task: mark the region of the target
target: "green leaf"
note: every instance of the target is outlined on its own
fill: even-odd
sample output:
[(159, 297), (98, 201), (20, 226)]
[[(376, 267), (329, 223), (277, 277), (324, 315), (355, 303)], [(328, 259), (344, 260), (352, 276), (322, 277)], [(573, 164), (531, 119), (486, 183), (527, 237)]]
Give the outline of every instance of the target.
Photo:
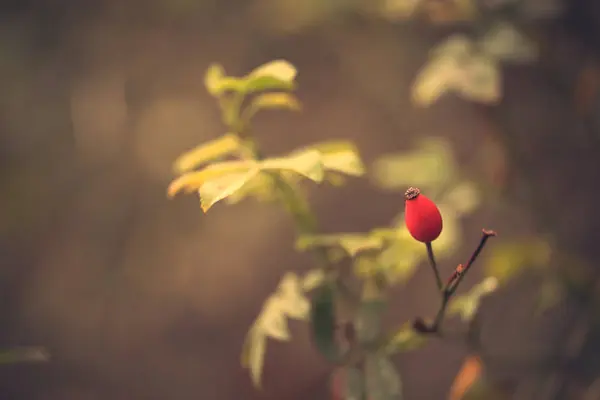
[(379, 158), (372, 167), (374, 181), (381, 187), (390, 190), (404, 189), (408, 186), (417, 186), (424, 191), (433, 190), (447, 185), (455, 179), (458, 173), (452, 150), (447, 140), (439, 138), (424, 138), (417, 142), (413, 151), (387, 155)]
[(402, 400), (402, 384), (400, 376), (391, 360), (384, 355), (380, 354), (370, 354), (366, 356), (365, 365), (365, 377), (367, 397), (371, 400)]
[(296, 68), (290, 63), (284, 60), (275, 60), (257, 68), (244, 78), (244, 91), (247, 93), (269, 90), (290, 90), (294, 88), (294, 81), (297, 74)]
[(465, 99), (471, 101), (487, 104), (495, 104), (501, 99), (502, 91), (502, 87), (500, 67), (496, 60), (491, 57), (486, 55), (474, 54), (465, 62), (460, 66), (460, 73), (452, 87)]
[(347, 141), (330, 141), (311, 145), (309, 149), (317, 150), (321, 153), (324, 166), (327, 171), (341, 172), (346, 175), (355, 176), (362, 176), (365, 171), (359, 152), (354, 143)]
[(262, 93), (253, 98), (249, 108), (250, 115), (254, 115), (257, 111), (265, 109), (284, 109), (294, 111), (300, 111), (301, 107), (300, 103), (294, 95), (287, 93), (278, 92), (276, 93)]
[(480, 47), (484, 53), (501, 61), (505, 61), (517, 63), (530, 63), (535, 61), (538, 57), (539, 51), (536, 45), (528, 38), (518, 31), (516, 27), (509, 23), (502, 21), (494, 25), (479, 42)]
[(447, 315), (460, 315), (461, 319), (467, 322), (471, 320), (475, 315), (481, 302), (482, 298), (496, 290), (498, 286), (498, 281), (493, 277), (489, 277), (473, 287), (467, 294), (454, 297), (450, 302), (448, 308)]
[(436, 57), (428, 61), (426, 65), (422, 67), (414, 81), (411, 91), (412, 102), (419, 107), (429, 107), (438, 100), (445, 94), (453, 88), (456, 74), (456, 64), (454, 60), (448, 57)]
[(207, 91), (214, 96), (219, 96), (228, 91), (241, 92), (244, 88), (244, 82), (238, 78), (230, 77), (226, 76), (224, 68), (218, 64), (212, 64), (207, 70), (204, 81)]
[(296, 243), (296, 248), (299, 250), (305, 250), (317, 247), (338, 247), (344, 250), (349, 257), (354, 257), (363, 252), (380, 249), (384, 244), (384, 240), (380, 237), (372, 236), (368, 234), (359, 234), (349, 233), (347, 234), (323, 235), (303, 235), (299, 237)]
[(261, 313), (256, 322), (259, 330), (266, 336), (279, 341), (289, 341), (291, 337), (281, 299), (278, 295), (273, 295), (266, 300)]
[(383, 314), (386, 310), (386, 303), (382, 300), (373, 299), (362, 302), (358, 310), (355, 320), (356, 337), (359, 342), (364, 345), (372, 345), (381, 339)]
[(44, 348), (40, 347), (16, 347), (10, 349), (0, 350), (0, 364), (28, 363), (45, 362), (50, 359), (50, 355)]
[(335, 293), (332, 283), (326, 282), (316, 289), (311, 301), (310, 314), (310, 323), (314, 345), (325, 359), (333, 363), (337, 363), (341, 361), (345, 354), (339, 347), (336, 341), (336, 332), (337, 322), (335, 310)]
[(405, 352), (419, 349), (425, 346), (428, 340), (427, 337), (414, 330), (411, 323), (407, 322), (395, 333), (387, 343), (385, 347), (385, 352), (388, 354), (393, 354), (401, 352)]
[(506, 243), (501, 243), (493, 247), (489, 253), (485, 266), (486, 274), (495, 277), (502, 284), (504, 284), (527, 268), (540, 268), (545, 266), (549, 263), (552, 253), (552, 251), (548, 243), (538, 238), (524, 238), (518, 241)]
[(181, 174), (191, 171), (201, 165), (226, 156), (231, 154), (239, 150), (241, 143), (238, 136), (231, 133), (229, 133), (219, 138), (200, 145), (178, 157), (174, 164), (174, 169), (176, 173)]
[(261, 169), (266, 170), (291, 171), (316, 182), (321, 182), (324, 177), (324, 170), (320, 154), (316, 151), (310, 150), (284, 157), (267, 159), (261, 163)]
[(454, 212), (459, 216), (470, 214), (476, 210), (481, 201), (480, 193), (472, 182), (465, 181), (454, 185), (444, 197), (442, 201), (446, 206), (451, 207)]
[(469, 57), (469, 55), (473, 53), (474, 47), (474, 41), (466, 35), (462, 34), (453, 34), (445, 40), (434, 47), (430, 52), (430, 56), (435, 58), (444, 57), (454, 60), (460, 61)]
[(239, 190), (257, 175), (259, 171), (256, 167), (244, 173), (232, 174), (209, 180), (202, 184), (199, 189), (199, 193), (201, 201), (201, 207), (204, 212), (206, 212), (216, 203), (234, 194)]
[(205, 183), (211, 180), (233, 175), (237, 175), (246, 173), (257, 166), (254, 161), (228, 161), (213, 164), (199, 171), (190, 172), (184, 174), (172, 181), (168, 188), (167, 193), (169, 197), (173, 197), (178, 193), (182, 191), (189, 193), (199, 190)]
[(352, 367), (342, 367), (333, 372), (331, 383), (332, 392), (333, 396), (333, 400), (360, 400), (364, 399), (365, 391), (363, 374), (359, 369)]
[(266, 337), (262, 331), (252, 327), (246, 337), (242, 351), (241, 364), (243, 368), (249, 369), (252, 381), (255, 387), (260, 387), (261, 383), (264, 364), (264, 360), (266, 351)]
[(280, 283), (275, 297), (278, 303), (278, 306), (287, 317), (303, 320), (308, 319), (310, 305), (308, 300), (304, 295), (302, 284), (298, 276), (292, 273), (286, 273)]
[(310, 271), (303, 277), (302, 282), (302, 288), (304, 292), (311, 291), (322, 284), (325, 278), (325, 272), (321, 269), (315, 269)]
[(277, 195), (276, 186), (272, 176), (262, 173), (264, 174), (258, 174), (252, 179), (224, 200), (229, 204), (236, 204), (249, 197), (253, 197), (259, 201), (269, 202), (277, 199)]

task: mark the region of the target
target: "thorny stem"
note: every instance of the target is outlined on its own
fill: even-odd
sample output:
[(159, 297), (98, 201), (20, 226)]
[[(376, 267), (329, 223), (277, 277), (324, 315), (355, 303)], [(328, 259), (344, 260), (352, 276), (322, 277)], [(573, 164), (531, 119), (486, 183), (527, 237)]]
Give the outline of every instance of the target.
[[(497, 234), (493, 231), (484, 229), (479, 244), (465, 265), (459, 264), (453, 272), (447, 282), (445, 286), (441, 289), (442, 293), (442, 301), (432, 325), (428, 325), (424, 323), (423, 319), (419, 318), (414, 323), (415, 329), (422, 333), (435, 334), (440, 334), (442, 323), (450, 300), (456, 291), (460, 283), (480, 254), (489, 238)], [(428, 242), (427, 250), (430, 261), (436, 272), (438, 270), (433, 256), (433, 250)]]

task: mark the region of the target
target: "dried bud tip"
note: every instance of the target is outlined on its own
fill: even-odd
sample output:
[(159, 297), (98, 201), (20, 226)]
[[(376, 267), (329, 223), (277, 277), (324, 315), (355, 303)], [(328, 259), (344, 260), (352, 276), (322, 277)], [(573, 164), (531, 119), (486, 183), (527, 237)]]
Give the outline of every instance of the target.
[(495, 231), (483, 229), (482, 231), (484, 236), (489, 236), (487, 237), (493, 236), (497, 236), (497, 233)]
[(417, 188), (411, 187), (406, 191), (404, 196), (406, 200), (411, 200), (416, 198), (420, 194), (420, 190)]

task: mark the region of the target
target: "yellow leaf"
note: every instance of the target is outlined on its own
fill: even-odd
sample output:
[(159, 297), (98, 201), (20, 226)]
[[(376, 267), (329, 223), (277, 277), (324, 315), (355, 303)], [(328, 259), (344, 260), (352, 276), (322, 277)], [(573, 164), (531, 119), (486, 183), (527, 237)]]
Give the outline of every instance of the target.
[(243, 89), (243, 81), (238, 78), (230, 77), (225, 76), (225, 70), (220, 64), (212, 64), (207, 70), (204, 81), (207, 91), (214, 96), (219, 96), (227, 91), (233, 91), (238, 92)]
[(396, 21), (400, 20), (404, 20), (409, 18), (413, 16), (418, 9), (422, 2), (422, 0), (384, 0), (381, 5), (380, 12), (382, 16), (390, 20)]
[(231, 174), (208, 180), (201, 185), (198, 191), (201, 199), (201, 207), (204, 212), (206, 212), (216, 203), (234, 194), (239, 190), (259, 173), (259, 168), (254, 168), (244, 173)]
[(286, 109), (294, 111), (299, 111), (301, 107), (300, 103), (296, 97), (291, 94), (287, 93), (264, 93), (255, 97), (252, 101), (250, 106), (252, 110), (271, 109)]
[(282, 81), (286, 81), (290, 82), (294, 80), (297, 74), (297, 70), (292, 64), (285, 60), (275, 60), (268, 63), (262, 65), (253, 70), (248, 76), (254, 78), (267, 76), (276, 78)]
[(290, 334), (286, 317), (282, 305), (281, 299), (276, 296), (278, 295), (273, 295), (268, 298), (263, 307), (263, 309), (257, 321), (257, 327), (265, 336), (281, 341), (286, 341), (290, 340)]
[(499, 64), (493, 58), (484, 55), (474, 54), (460, 66), (458, 75), (453, 87), (461, 96), (467, 100), (488, 104), (495, 104), (501, 99), (502, 91), (502, 84)]
[(522, 271), (527, 268), (543, 267), (549, 263), (552, 252), (548, 243), (538, 238), (523, 238), (517, 242), (501, 243), (493, 247), (490, 252), (486, 264), (486, 273), (490, 276), (497, 278), (501, 284), (505, 283)]
[(246, 172), (257, 165), (252, 161), (231, 161), (229, 162), (223, 162), (209, 166), (202, 170), (188, 173), (185, 174), (172, 181), (168, 188), (167, 193), (169, 197), (172, 197), (181, 191), (189, 193), (199, 189), (207, 180), (218, 178), (226, 175)]
[(321, 153), (323, 164), (326, 170), (337, 172), (352, 176), (360, 176), (364, 174), (365, 169), (358, 151), (354, 143), (347, 141), (327, 141), (309, 146), (308, 149), (316, 150)]
[(200, 145), (178, 157), (174, 164), (174, 169), (176, 173), (181, 174), (192, 170), (203, 164), (228, 155), (233, 153), (239, 149), (241, 143), (238, 136), (231, 133), (229, 133), (219, 138)]
[(531, 40), (518, 31), (516, 27), (506, 22), (499, 22), (493, 26), (479, 42), (480, 47), (484, 53), (501, 61), (517, 62), (522, 63), (527, 63), (535, 61), (538, 56), (538, 48)]
[(482, 364), (480, 358), (477, 356), (468, 356), (460, 370), (456, 376), (450, 390), (449, 400), (461, 400), (471, 387), (482, 375)]
[(435, 102), (451, 88), (456, 74), (456, 65), (453, 59), (446, 57), (437, 57), (429, 61), (419, 72), (412, 86), (412, 100), (415, 105), (422, 107), (426, 107), (430, 106)]
[(309, 150), (290, 155), (287, 157), (267, 159), (260, 164), (261, 170), (278, 170), (291, 171), (296, 173), (316, 182), (321, 182), (324, 177), (324, 170), (320, 152)]
[(241, 361), (242, 367), (249, 369), (252, 381), (255, 387), (260, 387), (264, 363), (264, 359), (266, 350), (266, 336), (260, 330), (255, 327), (253, 327), (248, 333), (246, 337), (242, 351)]
[(310, 291), (321, 285), (325, 278), (325, 272), (321, 269), (315, 269), (310, 271), (303, 277), (302, 282), (302, 289), (306, 292)]

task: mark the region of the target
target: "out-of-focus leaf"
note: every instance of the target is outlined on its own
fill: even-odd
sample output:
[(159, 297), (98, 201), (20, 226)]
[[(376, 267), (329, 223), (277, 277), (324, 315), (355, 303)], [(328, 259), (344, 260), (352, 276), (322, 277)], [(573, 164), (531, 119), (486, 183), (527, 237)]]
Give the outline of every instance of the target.
[(420, 261), (424, 258), (423, 251), (423, 246), (418, 242), (414, 240), (398, 240), (387, 247), (380, 253), (377, 259), (377, 263), (389, 282), (391, 283), (406, 282), (414, 273)]
[(257, 329), (251, 328), (246, 337), (242, 351), (241, 364), (243, 368), (249, 369), (252, 381), (255, 387), (260, 387), (261, 383), (266, 349), (266, 341), (267, 339), (264, 333)]
[(392, 21), (405, 20), (412, 17), (417, 11), (419, 7), (423, 2), (422, 0), (383, 0), (381, 3), (379, 13), (385, 18)]
[(501, 61), (515, 62), (520, 63), (529, 63), (535, 61), (538, 56), (538, 48), (532, 41), (517, 30), (515, 26), (504, 21), (495, 24), (479, 42), (479, 46), (481, 47), (483, 52)]
[(415, 331), (411, 323), (407, 322), (396, 332), (386, 344), (385, 351), (388, 354), (392, 354), (420, 349), (427, 343), (428, 338), (420, 333)]
[(290, 341), (290, 334), (281, 298), (276, 295), (272, 295), (265, 303), (262, 311), (257, 321), (258, 329), (266, 336), (281, 341)]
[(227, 175), (209, 180), (202, 184), (198, 190), (201, 202), (201, 208), (205, 213), (214, 205), (218, 202), (234, 194), (255, 177), (260, 172), (256, 167), (245, 173), (233, 174)]
[(460, 226), (458, 213), (453, 208), (446, 205), (446, 203), (440, 203), (438, 207), (443, 216), (443, 229), (439, 237), (432, 244), (437, 256), (440, 257), (444, 257), (450, 255), (460, 243), (462, 236), (460, 230)]
[(244, 92), (249, 93), (267, 90), (290, 90), (294, 88), (294, 81), (297, 74), (296, 68), (290, 63), (284, 60), (275, 60), (260, 66), (255, 69), (243, 79), (244, 81)]
[(358, 150), (355, 144), (349, 141), (329, 141), (311, 145), (306, 149), (315, 150), (321, 153), (323, 165), (327, 171), (339, 172), (351, 176), (360, 176), (364, 174), (365, 170)]
[(368, 234), (357, 234), (349, 233), (347, 234), (325, 235), (304, 235), (299, 237), (296, 243), (296, 248), (300, 250), (305, 250), (317, 247), (338, 247), (344, 250), (350, 257), (354, 257), (363, 252), (367, 251), (380, 249), (384, 244), (383, 238), (375, 237)]
[(489, 56), (480, 54), (474, 54), (465, 62), (460, 65), (459, 72), (457, 79), (453, 86), (460, 96), (467, 100), (487, 104), (495, 104), (501, 99), (502, 91), (502, 87), (500, 67), (497, 61)]
[(365, 365), (365, 380), (366, 392), (369, 399), (374, 400), (402, 400), (402, 384), (400, 376), (394, 365), (388, 357), (382, 354), (370, 354), (366, 356)]
[(241, 143), (238, 136), (231, 133), (229, 133), (217, 139), (204, 143), (185, 153), (178, 157), (174, 164), (174, 169), (176, 173), (181, 174), (191, 171), (199, 166), (234, 153), (239, 149)]
[(436, 2), (426, 2), (424, 9), (430, 21), (435, 24), (454, 24), (459, 22), (470, 21), (475, 17), (477, 6), (473, 0), (450, 0), (452, 1)]
[(547, 279), (542, 282), (540, 289), (539, 287), (539, 292), (535, 311), (537, 315), (540, 315), (550, 308), (558, 304), (564, 296), (564, 286), (559, 282), (553, 279)]
[(279, 284), (278, 290), (275, 296), (278, 300), (280, 308), (287, 317), (304, 320), (308, 318), (310, 305), (308, 300), (304, 295), (301, 281), (298, 276), (292, 273), (286, 273)]
[(207, 70), (204, 81), (207, 91), (214, 96), (219, 96), (225, 92), (229, 91), (240, 92), (243, 90), (244, 83), (241, 79), (227, 76), (226, 77), (224, 68), (218, 64), (212, 64)]
[(322, 284), (325, 278), (325, 272), (321, 269), (315, 269), (310, 271), (303, 277), (302, 282), (302, 289), (306, 292), (310, 291), (314, 289)]
[(268, 159), (261, 163), (261, 169), (270, 170), (285, 170), (294, 172), (316, 182), (321, 182), (324, 177), (324, 169), (320, 153), (313, 150), (301, 152), (285, 157)]
[(479, 205), (481, 200), (479, 191), (472, 182), (465, 181), (454, 186), (444, 197), (443, 202), (445, 205), (449, 206), (460, 216), (469, 214), (476, 210)]
[(465, 360), (461, 368), (455, 378), (450, 391), (449, 400), (461, 400), (465, 399), (465, 395), (480, 378), (483, 370), (481, 361), (478, 356), (468, 356)]
[(359, 342), (366, 345), (373, 344), (380, 339), (382, 327), (382, 321), (383, 315), (386, 309), (386, 303), (380, 299), (364, 300), (359, 307), (354, 323), (356, 331), (356, 337)]
[(337, 322), (335, 308), (335, 294), (334, 289), (331, 283), (325, 282), (318, 288), (315, 291), (312, 298), (310, 310), (310, 319), (313, 341), (317, 349), (326, 360), (333, 363), (337, 363), (343, 358), (345, 353), (339, 347), (336, 340), (336, 332)]
[(485, 267), (487, 275), (497, 278), (502, 285), (527, 268), (538, 268), (546, 266), (550, 260), (552, 252), (548, 243), (538, 238), (524, 238), (518, 241), (506, 243), (502, 243), (494, 246), (489, 253)]
[(495, 291), (498, 286), (498, 281), (493, 277), (489, 277), (473, 287), (467, 294), (454, 297), (450, 302), (448, 307), (447, 316), (458, 314), (465, 321), (470, 321), (475, 315), (483, 297)]
[(50, 355), (44, 348), (40, 347), (17, 347), (9, 349), (0, 350), (0, 364), (27, 363), (47, 362), (50, 358)]
[(456, 64), (454, 60), (448, 57), (438, 57), (430, 59), (424, 67), (423, 66), (414, 81), (412, 88), (412, 100), (415, 105), (422, 107), (426, 107), (430, 106), (438, 100), (445, 94), (452, 89), (456, 78)]
[(229, 204), (236, 204), (248, 197), (252, 197), (260, 201), (274, 201), (277, 197), (276, 186), (272, 176), (265, 174), (258, 174), (252, 179), (224, 200)]
[(289, 93), (279, 92), (273, 93), (262, 93), (253, 98), (249, 106), (249, 114), (254, 115), (258, 110), (273, 109), (281, 109), (295, 111), (299, 111), (301, 107), (299, 100), (293, 95)]
[(420, 140), (416, 145), (416, 150), (404, 153), (387, 155), (379, 158), (373, 165), (373, 177), (378, 186), (388, 189), (403, 189), (412, 185), (417, 186), (423, 190), (434, 189), (444, 186), (456, 178), (457, 169), (451, 148), (446, 140), (438, 138), (426, 138)]
[(331, 383), (332, 394), (333, 400), (359, 400), (364, 399), (365, 391), (363, 374), (359, 369), (352, 367), (342, 367), (333, 372)]
[(446, 57), (455, 60), (465, 60), (473, 52), (474, 44), (471, 38), (463, 34), (454, 34), (433, 48), (430, 53), (432, 57)]

